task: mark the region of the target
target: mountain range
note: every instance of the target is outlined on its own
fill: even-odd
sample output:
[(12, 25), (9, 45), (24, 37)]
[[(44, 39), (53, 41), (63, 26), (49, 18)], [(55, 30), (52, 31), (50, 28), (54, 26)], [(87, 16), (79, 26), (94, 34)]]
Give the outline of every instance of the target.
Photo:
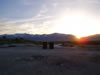
[(91, 35), (86, 37), (82, 37), (81, 40), (86, 41), (100, 41), (100, 34), (94, 34), (96, 35)]
[(23, 38), (27, 40), (40, 41), (75, 41), (76, 37), (74, 35), (66, 34), (56, 33), (52, 33), (54, 34), (44, 34), (38, 35), (40, 34), (36, 35), (38, 34), (35, 35), (31, 34), (10, 34), (12, 35), (8, 34), (0, 35), (0, 38), (3, 38), (1, 37), (6, 36), (6, 38), (10, 39)]
[[(0, 39), (1, 38), (4, 36), (6, 36), (6, 38), (10, 39), (23, 38), (27, 40), (40, 41), (76, 41), (77, 37), (76, 39), (76, 36), (69, 34), (53, 33), (51, 34), (40, 34), (42, 35), (36, 34), (28, 34), (24, 33), (26, 34), (8, 34), (0, 35)], [(86, 36), (88, 37), (82, 37), (81, 40), (90, 41), (100, 41), (100, 34), (95, 34), (97, 35)]]

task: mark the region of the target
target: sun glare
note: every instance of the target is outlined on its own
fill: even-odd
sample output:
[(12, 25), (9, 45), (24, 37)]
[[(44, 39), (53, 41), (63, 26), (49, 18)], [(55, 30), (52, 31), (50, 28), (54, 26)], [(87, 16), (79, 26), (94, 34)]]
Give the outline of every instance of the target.
[(56, 27), (55, 25), (54, 31), (57, 32), (63, 33), (76, 35), (76, 37), (80, 38), (81, 37), (90, 35), (100, 32), (99, 29), (100, 28), (99, 24), (100, 24), (98, 20), (87, 14), (81, 13), (67, 13), (62, 15), (57, 19), (56, 23)]

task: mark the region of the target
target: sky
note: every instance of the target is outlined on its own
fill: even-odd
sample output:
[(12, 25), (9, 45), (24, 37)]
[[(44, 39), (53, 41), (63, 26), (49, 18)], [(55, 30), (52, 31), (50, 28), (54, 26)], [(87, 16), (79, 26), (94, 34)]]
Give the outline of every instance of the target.
[(79, 37), (84, 36), (95, 34), (99, 34), (100, 32), (100, 0), (0, 0), (0, 34), (13, 34), (20, 33), (37, 34), (42, 34), (57, 33), (55, 32), (60, 33), (71, 34), (75, 35)]

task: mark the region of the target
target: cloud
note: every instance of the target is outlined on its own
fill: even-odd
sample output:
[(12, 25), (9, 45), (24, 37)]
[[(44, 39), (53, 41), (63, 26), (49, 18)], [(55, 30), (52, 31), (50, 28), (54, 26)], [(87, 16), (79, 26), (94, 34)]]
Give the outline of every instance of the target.
[(46, 5), (42, 5), (41, 9), (40, 10), (37, 15), (37, 17), (40, 17), (45, 15), (46, 12), (47, 14), (48, 10), (48, 9)]
[(18, 1), (22, 3), (21, 4), (25, 5), (29, 5), (34, 4), (35, 1), (33, 0), (20, 0)]
[[(52, 21), (54, 17), (55, 16), (50, 16), (45, 14), (49, 11), (48, 10), (47, 7), (44, 5), (43, 5), (40, 10), (41, 11), (38, 11), (37, 15), (30, 18), (22, 19), (17, 19), (15, 20), (7, 18), (9, 19), (1, 19), (0, 22), (0, 33), (3, 34), (18, 33), (49, 33), (52, 27), (52, 25), (50, 25), (54, 22)], [(47, 31), (44, 31), (45, 30)]]
[(49, 13), (48, 12), (48, 9), (46, 5), (42, 5), (42, 7), (41, 8), (35, 16), (28, 18), (24, 19), (26, 18), (20, 19), (14, 19), (16, 20), (8, 18), (4, 18), (0, 19), (0, 23), (6, 24), (10, 24), (21, 23), (34, 22), (43, 20), (47, 20), (53, 17), (45, 14)]
[[(71, 12), (72, 10), (76, 10), (77, 12), (77, 9), (83, 10), (86, 9), (84, 10), (89, 11), (93, 10), (91, 11), (97, 10), (94, 12), (97, 12), (100, 5), (99, 6), (100, 2), (99, 0), (19, 0), (19, 1), (22, 5), (29, 6), (30, 10), (34, 8), (34, 11), (32, 11), (34, 15), (35, 10), (36, 11), (37, 11), (35, 15), (36, 16), (33, 16), (29, 18), (18, 19), (14, 18), (16, 19), (4, 18), (0, 19), (0, 33), (51, 33), (53, 28), (55, 24), (56, 19), (59, 15), (60, 13), (65, 12), (66, 12), (67, 9), (67, 12)], [(38, 11), (37, 9), (38, 6)], [(94, 9), (95, 8), (97, 9)]]
[(16, 33), (16, 26), (9, 24), (0, 24), (0, 34), (5, 34), (10, 33), (8, 34), (15, 33)]

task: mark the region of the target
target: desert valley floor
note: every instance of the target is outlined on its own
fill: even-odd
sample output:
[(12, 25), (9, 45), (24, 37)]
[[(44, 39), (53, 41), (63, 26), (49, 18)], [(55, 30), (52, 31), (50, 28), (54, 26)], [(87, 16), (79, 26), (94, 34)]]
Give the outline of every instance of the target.
[(73, 47), (69, 47), (55, 46), (55, 49), (48, 49), (44, 50), (40, 47), (42, 46), (34, 46), (28, 45), (26, 46), (22, 45), (24, 46), (8, 47), (0, 47), (0, 75), (100, 75), (100, 52), (99, 50), (95, 50), (95, 48), (91, 48), (88, 50), (85, 48)]

